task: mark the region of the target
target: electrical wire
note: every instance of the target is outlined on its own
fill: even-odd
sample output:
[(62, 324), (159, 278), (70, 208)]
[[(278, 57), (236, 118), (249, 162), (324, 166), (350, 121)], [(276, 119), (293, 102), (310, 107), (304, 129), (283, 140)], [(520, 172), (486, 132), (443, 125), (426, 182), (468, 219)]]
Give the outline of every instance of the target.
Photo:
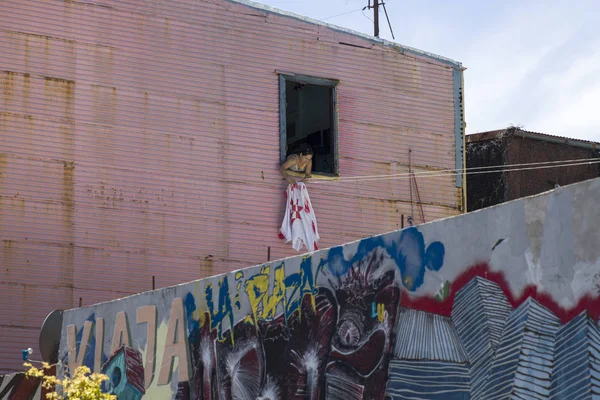
[[(529, 163), (523, 163), (509, 164), (501, 166), (491, 166), (473, 167), (465, 169), (465, 171), (481, 170), (494, 169), (502, 169), (520, 167), (524, 166), (528, 167), (528, 166), (552, 164), (560, 164), (583, 163), (591, 162), (600, 161), (600, 157), (598, 158), (578, 159), (562, 160), (552, 161), (548, 161)], [(463, 171), (463, 169), (441, 169), (443, 170), (429, 171), (413, 172), (414, 175), (420, 175), (437, 174), (441, 172), (446, 172), (455, 173)], [(399, 174), (385, 175), (380, 175), (364, 176), (340, 178), (341, 179), (364, 178), (376, 177), (391, 176), (402, 175), (406, 175), (409, 173), (403, 173)]]
[[(489, 167), (482, 167), (469, 169), (465, 170), (465, 175), (487, 174), (491, 173), (519, 171), (554, 168), (576, 166), (583, 165), (600, 164), (600, 159), (595, 161), (588, 161), (576, 163), (567, 163), (555, 165), (551, 165), (521, 168)], [(410, 179), (411, 175), (408, 173), (400, 173), (402, 174), (386, 175), (379, 175), (364, 177), (346, 177), (343, 181), (353, 182), (364, 181), (373, 181), (387, 179)], [(418, 173), (412, 172), (413, 176), (418, 175), (423, 178), (436, 177), (445, 177), (443, 176), (453, 175), (462, 171), (462, 169), (445, 169), (447, 170), (430, 171)], [(341, 182), (341, 178), (337, 180), (325, 181), (314, 181), (313, 183)], [(495, 168), (485, 171), (472, 171), (472, 169), (481, 169), (483, 168)], [(520, 164), (524, 166), (528, 164)]]
[(502, 166), (497, 166), (475, 167), (464, 169), (448, 169), (433, 171), (428, 171), (383, 175), (360, 176), (350, 177), (342, 177), (332, 180), (315, 180), (310, 183), (316, 184), (350, 182), (372, 181), (390, 179), (410, 179), (412, 176), (425, 178), (436, 177), (442, 177), (455, 174), (464, 171), (465, 175), (487, 174), (491, 173), (520, 171), (544, 169), (557, 168), (586, 165), (600, 164), (600, 158), (591, 158), (587, 159), (579, 159), (543, 162), (510, 164)]
[(358, 9), (351, 11), (349, 11), (344, 13), (338, 14), (324, 18), (320, 19), (323, 21), (337, 17), (349, 14), (354, 13), (358, 11), (364, 10), (364, 8), (360, 8), (362, 9)]
[(368, 7), (363, 7), (361, 11), (362, 11), (362, 15), (368, 19), (373, 23), (375, 22), (365, 14), (364, 15), (364, 10)]

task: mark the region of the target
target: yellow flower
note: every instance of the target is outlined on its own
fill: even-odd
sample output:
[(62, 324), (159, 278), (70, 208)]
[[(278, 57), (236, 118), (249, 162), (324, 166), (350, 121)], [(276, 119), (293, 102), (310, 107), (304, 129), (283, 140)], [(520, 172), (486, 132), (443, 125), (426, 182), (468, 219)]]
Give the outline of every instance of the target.
[(30, 363), (23, 363), (27, 369), (25, 375), (29, 378), (42, 378), (42, 387), (52, 391), (46, 395), (46, 399), (51, 400), (117, 400), (116, 396), (102, 392), (101, 386), (103, 382), (109, 379), (105, 374), (92, 373), (89, 368), (85, 366), (78, 367), (71, 378), (67, 377), (60, 379), (50, 373), (51, 365), (47, 363), (42, 363), (42, 368), (38, 369)]

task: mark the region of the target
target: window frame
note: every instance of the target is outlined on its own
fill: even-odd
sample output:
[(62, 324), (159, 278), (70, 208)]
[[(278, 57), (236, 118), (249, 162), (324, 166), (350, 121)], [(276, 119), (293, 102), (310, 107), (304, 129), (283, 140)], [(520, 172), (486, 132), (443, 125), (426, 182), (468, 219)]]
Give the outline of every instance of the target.
[(333, 173), (315, 172), (312, 173), (313, 178), (318, 178), (339, 177), (339, 156), (338, 145), (339, 141), (338, 128), (337, 91), (337, 86), (340, 80), (315, 77), (290, 73), (279, 73), (279, 108), (280, 130), (280, 163), (284, 162), (286, 158), (287, 132), (287, 108), (286, 85), (288, 81), (297, 83), (323, 86), (330, 89), (331, 97), (331, 133), (332, 137), (333, 167)]

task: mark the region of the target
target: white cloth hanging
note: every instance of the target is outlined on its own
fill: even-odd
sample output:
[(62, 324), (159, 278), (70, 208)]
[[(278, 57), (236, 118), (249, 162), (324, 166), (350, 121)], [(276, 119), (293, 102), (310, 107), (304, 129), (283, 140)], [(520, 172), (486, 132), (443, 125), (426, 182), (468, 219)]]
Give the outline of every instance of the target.
[(289, 184), (285, 193), (286, 203), (286, 210), (280, 230), (279, 235), (280, 239), (285, 239), (286, 243), (292, 241), (292, 247), (299, 252), (304, 245), (308, 251), (318, 250), (317, 244), (320, 238), (318, 232), (316, 219), (308, 193), (307, 189), (304, 183), (300, 182), (293, 184)]

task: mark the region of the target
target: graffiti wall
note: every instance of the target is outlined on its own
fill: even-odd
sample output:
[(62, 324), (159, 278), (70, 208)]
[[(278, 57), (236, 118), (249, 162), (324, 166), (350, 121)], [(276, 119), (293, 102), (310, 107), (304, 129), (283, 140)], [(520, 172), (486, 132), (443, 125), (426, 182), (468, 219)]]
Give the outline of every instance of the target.
[(523, 398), (590, 399), (600, 394), (600, 330), (597, 322), (600, 311), (600, 207), (600, 180), (594, 180), (458, 217), (393, 232), (336, 247), (106, 303), (65, 312), (59, 355), (61, 372), (83, 364), (110, 377), (105, 389), (124, 399), (355, 399), (486, 399)]
[(0, 375), (0, 399), (5, 400), (19, 399), (30, 400), (36, 400), (41, 399), (41, 379), (30, 379), (26, 377), (24, 373), (14, 373), (16, 374), (4, 375)]
[[(41, 378), (32, 378), (26, 377), (24, 372), (17, 373), (6, 375), (0, 375), (0, 400), (44, 400), (49, 392), (49, 389), (43, 387)], [(55, 367), (52, 367), (44, 372), (49, 374), (54, 375), (56, 371)]]

